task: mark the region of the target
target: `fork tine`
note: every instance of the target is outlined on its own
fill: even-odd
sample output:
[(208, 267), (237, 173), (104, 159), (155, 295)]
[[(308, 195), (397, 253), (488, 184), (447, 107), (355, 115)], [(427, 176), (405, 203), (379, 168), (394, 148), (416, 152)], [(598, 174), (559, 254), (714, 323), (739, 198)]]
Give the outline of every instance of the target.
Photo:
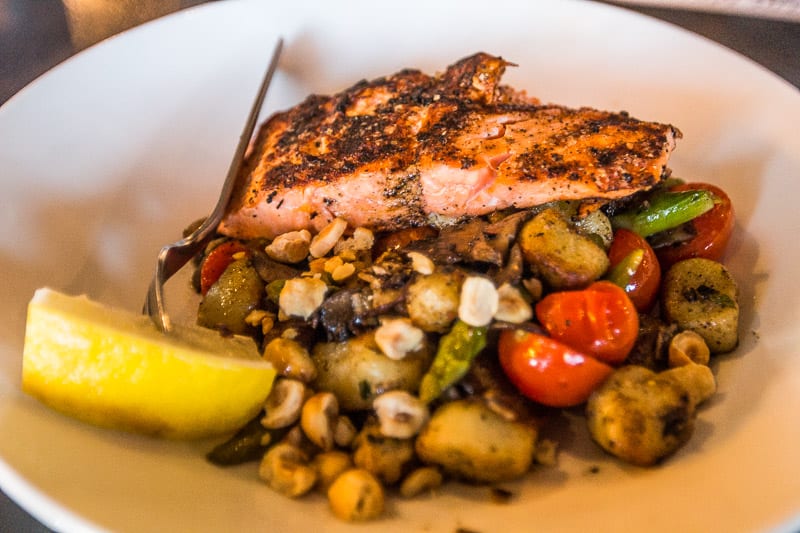
[(172, 330), (172, 324), (165, 307), (163, 287), (167, 280), (179, 270), (206, 245), (223, 216), (233, 191), (236, 179), (241, 169), (244, 157), (257, 122), (269, 86), (283, 48), (283, 39), (279, 38), (274, 49), (267, 69), (249, 114), (241, 135), (218, 200), (213, 210), (200, 227), (190, 235), (175, 243), (163, 247), (159, 252), (155, 272), (147, 293), (142, 313), (148, 315), (160, 331), (167, 333)]

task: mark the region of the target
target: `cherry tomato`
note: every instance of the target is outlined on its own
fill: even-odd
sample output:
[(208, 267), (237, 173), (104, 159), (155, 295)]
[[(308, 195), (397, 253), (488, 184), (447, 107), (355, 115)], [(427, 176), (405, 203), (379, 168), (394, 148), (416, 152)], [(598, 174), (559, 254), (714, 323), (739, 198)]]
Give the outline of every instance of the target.
[(522, 394), (531, 399), (542, 404), (554, 407), (566, 407), (578, 405), (586, 401), (590, 395), (613, 371), (612, 367), (547, 336), (520, 330), (503, 330), (500, 335), (498, 343), (498, 354), (501, 365), (509, 379)]
[(246, 252), (247, 248), (238, 241), (226, 241), (213, 249), (205, 258), (201, 266), (200, 277), (201, 294), (205, 295), (209, 289), (219, 278), (228, 266), (234, 261), (233, 255), (240, 252)]
[(643, 250), (641, 261), (635, 271), (625, 282), (623, 287), (638, 311), (643, 312), (649, 310), (652, 306), (660, 287), (661, 273), (660, 265), (655, 253), (647, 241), (636, 233), (622, 228), (615, 231), (613, 241), (608, 253), (611, 269), (618, 265), (632, 253), (638, 250)]
[(633, 303), (622, 288), (608, 281), (599, 281), (582, 290), (556, 292), (550, 294), (536, 304), (536, 318), (552, 337), (583, 353), (591, 355), (607, 363), (616, 364), (623, 362), (631, 350), (638, 335), (639, 321), (637, 311)]
[(690, 222), (694, 227), (696, 235), (690, 240), (658, 248), (654, 251), (664, 269), (681, 260), (697, 257), (715, 260), (721, 259), (730, 238), (735, 221), (735, 213), (730, 199), (723, 190), (713, 185), (704, 183), (688, 183), (672, 187), (673, 191), (698, 190), (706, 190), (716, 197), (717, 202), (713, 208)]

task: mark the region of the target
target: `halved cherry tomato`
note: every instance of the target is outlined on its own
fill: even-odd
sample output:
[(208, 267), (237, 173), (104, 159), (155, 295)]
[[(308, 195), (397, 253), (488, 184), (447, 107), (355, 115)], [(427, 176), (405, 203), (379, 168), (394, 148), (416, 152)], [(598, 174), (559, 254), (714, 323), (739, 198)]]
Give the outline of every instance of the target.
[(209, 289), (219, 278), (228, 266), (234, 261), (233, 257), (236, 253), (248, 251), (246, 247), (238, 241), (226, 241), (213, 249), (205, 258), (201, 266), (200, 277), (201, 294), (205, 295)]
[(566, 407), (578, 405), (586, 401), (590, 395), (613, 371), (612, 367), (547, 336), (520, 330), (503, 330), (500, 335), (498, 343), (498, 354), (501, 365), (509, 379), (522, 394), (531, 399), (542, 404), (555, 407)]
[(626, 359), (634, 344), (638, 335), (639, 321), (637, 311), (633, 303), (622, 288), (608, 281), (599, 281), (582, 290), (556, 292), (550, 294), (536, 304), (536, 318), (552, 337), (583, 353), (591, 355), (609, 364), (618, 364)]
[(690, 240), (654, 249), (663, 269), (681, 260), (698, 257), (715, 260), (721, 259), (730, 238), (735, 221), (735, 213), (729, 197), (721, 188), (705, 183), (688, 183), (675, 186), (671, 190), (677, 191), (694, 190), (706, 190), (716, 197), (717, 202), (713, 208), (690, 222), (694, 228), (696, 235)]
[(608, 252), (611, 270), (637, 250), (642, 250), (641, 262), (633, 273), (625, 282), (623, 288), (638, 310), (642, 312), (649, 310), (652, 306), (660, 287), (661, 273), (659, 262), (653, 250), (647, 241), (636, 233), (626, 229), (620, 228), (614, 232), (613, 242)]

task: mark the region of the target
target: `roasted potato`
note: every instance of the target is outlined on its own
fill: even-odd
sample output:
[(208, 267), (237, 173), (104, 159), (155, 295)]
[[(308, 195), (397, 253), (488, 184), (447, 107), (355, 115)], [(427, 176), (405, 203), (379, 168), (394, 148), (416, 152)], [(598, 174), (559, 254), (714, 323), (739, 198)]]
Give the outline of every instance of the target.
[(682, 329), (692, 330), (703, 337), (712, 353), (722, 353), (732, 351), (738, 345), (738, 328), (739, 318), (738, 289), (734, 279), (723, 265), (715, 261), (699, 258), (694, 258), (679, 262), (672, 266), (665, 276), (662, 302), (665, 319), (676, 324)]
[(406, 300), (407, 312), (414, 325), (428, 332), (445, 332), (458, 315), (459, 298), (462, 276), (454, 272), (437, 272), (432, 274), (419, 277), (410, 284), (407, 289)]
[(432, 349), (426, 338), (420, 349), (409, 353), (402, 359), (391, 359), (382, 352), (375, 341), (374, 331), (342, 342), (317, 343), (312, 352), (312, 358), (317, 370), (317, 377), (311, 386), (316, 390), (333, 392), (338, 398), (340, 407), (347, 411), (371, 409), (374, 398), (383, 392), (391, 390), (404, 390), (412, 393), (417, 391), (422, 377), (429, 365), (432, 357)]
[(505, 419), (487, 406), (481, 399), (456, 400), (443, 405), (434, 412), (428, 424), (418, 436), (415, 445), (416, 453), (424, 463), (440, 465), (445, 472), (470, 481), (491, 483), (505, 481), (520, 477), (530, 469), (536, 448), (537, 430), (533, 425)]
[(588, 427), (592, 438), (607, 452), (635, 465), (648, 466), (655, 464), (676, 451), (688, 440), (694, 428), (696, 416), (695, 402), (702, 394), (694, 394), (686, 388), (694, 385), (676, 374), (658, 374), (647, 368), (635, 365), (628, 365), (614, 371), (601, 387), (594, 391), (588, 400), (586, 409)]
[(539, 213), (524, 225), (518, 237), (523, 256), (534, 274), (544, 280), (551, 288), (556, 290), (581, 288), (598, 279), (605, 273), (609, 266), (609, 261), (604, 249), (588, 237), (579, 233), (571, 227), (566, 218), (556, 208), (549, 208)]

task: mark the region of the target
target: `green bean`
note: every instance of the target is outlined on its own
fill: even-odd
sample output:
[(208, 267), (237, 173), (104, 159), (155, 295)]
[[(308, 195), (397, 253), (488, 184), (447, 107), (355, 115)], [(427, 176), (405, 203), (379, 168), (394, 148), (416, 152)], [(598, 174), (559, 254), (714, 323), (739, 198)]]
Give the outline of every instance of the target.
[(487, 328), (470, 326), (462, 321), (456, 320), (450, 331), (441, 338), (436, 355), (427, 373), (423, 376), (420, 388), (420, 399), (427, 403), (437, 398), (443, 391), (463, 377), (468, 371), (473, 360), (486, 345)]
[(647, 204), (638, 209), (617, 214), (611, 219), (613, 228), (624, 228), (635, 232), (644, 237), (677, 227), (693, 219), (714, 207), (714, 197), (710, 192), (702, 190), (691, 190), (687, 191), (675, 192), (670, 191), (658, 193), (652, 196)]
[(263, 415), (263, 411), (229, 439), (213, 448), (206, 456), (209, 461), (218, 466), (232, 466), (251, 461), (260, 460), (270, 444), (280, 439), (289, 428), (284, 428), (276, 430), (269, 430), (261, 425), (260, 420)]

